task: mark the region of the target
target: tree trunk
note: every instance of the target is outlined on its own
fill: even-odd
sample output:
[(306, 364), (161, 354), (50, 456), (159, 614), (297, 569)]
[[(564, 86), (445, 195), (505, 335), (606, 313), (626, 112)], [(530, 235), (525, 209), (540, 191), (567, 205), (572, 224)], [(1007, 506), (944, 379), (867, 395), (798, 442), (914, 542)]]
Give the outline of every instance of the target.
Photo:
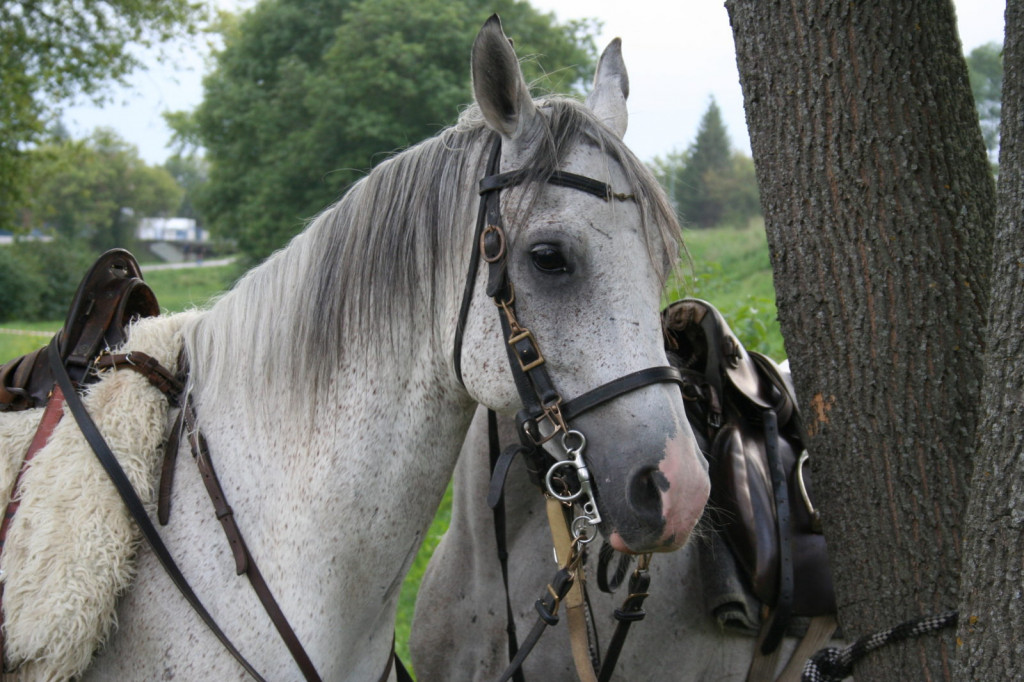
[(1011, 1), (1007, 7), (998, 207), (993, 270), (981, 419), (970, 500), (966, 514), (961, 596), (959, 679), (1002, 680), (1019, 676), (1024, 665), (1024, 600), (1020, 594), (1024, 583), (1024, 393), (1024, 211), (1024, 71), (1024, 3)]
[[(957, 607), (963, 511), (966, 505), (983, 365), (983, 333), (988, 297), (995, 196), (950, 1), (727, 0), (772, 258), (780, 323), (809, 431), (817, 499), (824, 517), (843, 631), (848, 640), (918, 617)], [(952, 630), (876, 651), (854, 671), (862, 679), (952, 679), (955, 636)]]

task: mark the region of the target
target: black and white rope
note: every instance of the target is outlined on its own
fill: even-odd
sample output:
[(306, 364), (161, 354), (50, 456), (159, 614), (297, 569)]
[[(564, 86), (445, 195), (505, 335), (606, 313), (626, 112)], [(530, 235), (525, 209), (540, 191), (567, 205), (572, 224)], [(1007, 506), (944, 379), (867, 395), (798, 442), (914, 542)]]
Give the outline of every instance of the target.
[(860, 638), (851, 645), (843, 648), (831, 647), (820, 650), (810, 658), (804, 666), (801, 678), (802, 682), (840, 682), (853, 674), (853, 666), (867, 654), (891, 643), (956, 626), (958, 619), (958, 612), (954, 610), (945, 613), (921, 618), (908, 621), (887, 630)]

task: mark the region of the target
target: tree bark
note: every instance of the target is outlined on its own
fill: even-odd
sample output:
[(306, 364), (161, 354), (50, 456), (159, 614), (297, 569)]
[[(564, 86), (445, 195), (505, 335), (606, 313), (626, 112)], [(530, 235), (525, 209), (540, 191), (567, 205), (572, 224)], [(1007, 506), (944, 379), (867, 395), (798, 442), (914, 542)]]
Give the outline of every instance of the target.
[[(951, 5), (948, 1), (727, 0), (772, 259), (780, 323), (809, 432), (817, 498), (824, 518), (843, 632), (851, 640), (913, 618), (957, 607), (962, 525), (967, 496), (983, 366), (983, 333), (988, 297), (995, 196)], [(952, 679), (955, 651), (953, 631), (881, 649), (857, 666), (860, 679)]]
[(970, 500), (966, 513), (959, 634), (961, 645), (959, 679), (1000, 680), (1018, 677), (1024, 665), (1024, 601), (1021, 594), (1024, 583), (1024, 400), (1024, 196), (1024, 160), (1021, 156), (1024, 143), (1024, 3), (1011, 1), (1007, 5), (997, 227), (993, 255), (992, 300), (989, 317), (981, 420)]

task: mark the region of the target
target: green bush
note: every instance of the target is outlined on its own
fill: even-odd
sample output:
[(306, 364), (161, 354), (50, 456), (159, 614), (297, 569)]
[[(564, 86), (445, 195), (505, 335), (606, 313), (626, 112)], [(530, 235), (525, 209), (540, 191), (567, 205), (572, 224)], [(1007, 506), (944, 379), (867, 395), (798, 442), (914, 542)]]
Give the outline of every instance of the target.
[(16, 319), (25, 319), (37, 307), (39, 295), (46, 281), (18, 255), (14, 247), (0, 247), (0, 308), (0, 322)]
[(0, 250), (0, 289), (4, 292), (0, 304), (0, 322), (15, 319), (30, 321), (64, 319), (77, 286), (95, 258), (95, 254), (79, 243), (62, 240), (55, 240), (50, 242), (19, 242)]

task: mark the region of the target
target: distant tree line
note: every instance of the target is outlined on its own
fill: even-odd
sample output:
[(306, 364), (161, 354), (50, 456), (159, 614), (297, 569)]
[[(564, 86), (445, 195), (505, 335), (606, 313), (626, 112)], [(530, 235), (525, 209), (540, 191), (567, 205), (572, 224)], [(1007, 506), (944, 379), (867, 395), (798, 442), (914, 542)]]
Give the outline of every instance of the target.
[(683, 151), (674, 151), (663, 157), (656, 157), (652, 164), (656, 176), (669, 195), (676, 209), (679, 220), (685, 227), (708, 228), (723, 225), (746, 227), (752, 218), (760, 215), (759, 193), (752, 159), (733, 150), (718, 104), (712, 98), (702, 118), (694, 141)]
[(1000, 43), (991, 42), (975, 48), (966, 57), (969, 78), (983, 137), (990, 161), (995, 170), (999, 149), (999, 131), (1001, 118), (1003, 67), (1002, 63), (1003, 47)]
[(34, 149), (48, 140), (62, 105), (81, 95), (101, 102), (110, 81), (119, 81), (142, 65), (134, 48), (154, 46), (175, 37), (195, 34), (206, 15), (202, 5), (188, 0), (108, 0), (104, 2), (37, 2), (29, 0), (0, 0), (0, 163), (0, 229), (15, 223), (15, 214), (30, 189), (26, 179), (33, 173)]
[[(101, 93), (104, 80), (122, 78), (136, 62), (129, 56), (87, 62), (62, 61), (46, 40), (61, 42), (59, 28), (48, 28), (25, 0), (0, 0), (0, 74), (5, 85), (0, 121), (0, 226), (21, 234), (38, 227), (75, 244), (69, 250), (94, 252), (115, 245), (130, 245), (137, 219), (145, 215), (179, 215), (199, 219), (217, 238), (234, 240), (252, 262), (280, 247), (311, 218), (392, 151), (411, 145), (453, 122), (459, 108), (471, 99), (465, 49), (490, 11), (499, 11), (521, 54), (530, 54), (523, 68), (538, 93), (586, 90), (596, 53), (593, 20), (562, 23), (522, 2), (469, 0), (262, 0), (240, 15), (222, 14), (214, 28), (224, 40), (205, 83), (204, 102), (195, 110), (166, 116), (176, 135), (177, 153), (161, 167), (147, 167), (134, 148), (111, 131), (97, 130), (84, 140), (71, 140), (57, 123), (60, 103), (77, 93)], [(712, 98), (692, 144), (651, 162), (674, 203), (684, 226), (743, 225), (761, 213), (752, 160), (732, 149), (718, 106)], [(87, 36), (96, 50), (125, 50), (129, 44), (152, 45), (175, 31), (194, 32), (202, 16), (183, 0), (160, 0), (145, 8), (117, 0), (110, 7), (125, 15), (108, 32)], [(976, 103), (991, 155), (997, 149), (1002, 46), (993, 43), (976, 49), (968, 57)], [(28, 111), (34, 112), (29, 131), (17, 132)], [(81, 19), (53, 16), (66, 27)], [(49, 84), (40, 73), (62, 74)]]
[(48, 135), (48, 140), (26, 154), (25, 175), (20, 179), (26, 191), (10, 212), (15, 244), (0, 248), (0, 320), (51, 320), (63, 317), (78, 282), (98, 253), (116, 246), (140, 252), (135, 236), (141, 217), (197, 216), (191, 206), (192, 190), (203, 181), (202, 159), (173, 157), (160, 167), (147, 164), (139, 157), (138, 150), (109, 129), (99, 128), (85, 139), (73, 140), (59, 127)]

